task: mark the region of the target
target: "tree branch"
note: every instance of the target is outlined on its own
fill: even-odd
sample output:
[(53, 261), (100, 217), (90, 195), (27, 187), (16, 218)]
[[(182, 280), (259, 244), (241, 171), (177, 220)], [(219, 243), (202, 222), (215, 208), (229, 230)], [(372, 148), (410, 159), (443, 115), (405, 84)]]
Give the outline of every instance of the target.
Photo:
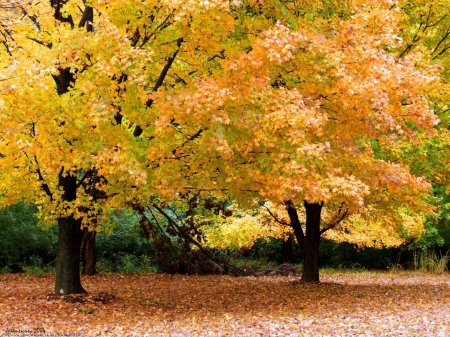
[[(171, 57), (168, 58), (166, 64), (162, 70), (160, 75), (153, 88), (152, 92), (156, 92), (162, 85), (177, 55), (180, 50), (181, 45), (183, 41), (183, 38), (180, 38), (176, 40), (178, 48)], [(142, 126), (136, 125), (133, 134), (135, 137), (139, 137), (143, 132)], [(154, 101), (152, 98), (151, 98), (146, 101), (146, 107), (150, 109)]]
[(320, 233), (321, 235), (327, 231), (334, 228), (340, 223), (341, 223), (348, 214), (349, 209), (348, 208), (344, 208), (345, 206), (345, 202), (343, 202), (340, 206), (336, 215), (332, 221), (331, 221), (323, 227), (320, 231)]
[(76, 184), (76, 188), (79, 188), (83, 183), (88, 176), (91, 172), (91, 170), (86, 170), (84, 174), (80, 179), (80, 181)]
[(34, 157), (35, 163), (36, 161), (37, 167), (36, 172), (38, 176), (38, 179), (41, 183), (41, 188), (49, 197), (51, 202), (52, 200), (53, 202), (53, 195), (48, 185), (43, 177), (43, 176), (39, 167), (39, 164), (36, 155)]
[[(155, 215), (151, 209), (147, 207), (148, 210), (151, 214), (159, 230), (161, 235), (167, 235), (161, 226), (158, 220)], [(145, 218), (150, 224), (151, 222), (151, 221), (146, 215), (142, 206), (138, 205), (135, 205), (139, 215), (143, 218)], [(168, 241), (171, 249), (175, 254), (177, 253), (174, 245), (172, 241), (170, 240)]]
[[(236, 273), (242, 275), (248, 275), (248, 273), (237, 267), (225, 261), (215, 257), (208, 251), (195, 239), (189, 234), (185, 233), (190, 242), (191, 242), (200, 249), (200, 251), (212, 261), (218, 265), (226, 270), (229, 268)], [(181, 233), (182, 231), (180, 227), (176, 223), (163, 209), (153, 202), (151, 202), (151, 206), (155, 208), (160, 214), (164, 216), (171, 226), (175, 229), (177, 233)]]
[(54, 9), (54, 18), (59, 21), (69, 23), (72, 29), (74, 28), (74, 23), (71, 15), (66, 16), (68, 17), (63, 17), (61, 10), (62, 6), (69, 0), (51, 0), (51, 5)]
[(298, 243), (301, 249), (304, 251), (305, 244), (304, 239), (305, 241), (305, 235), (299, 219), (297, 211), (291, 200), (287, 200), (284, 204), (285, 204), (290, 220), (290, 226), (294, 229), (294, 233), (296, 237)]
[(271, 217), (278, 223), (286, 226), (290, 226), (290, 227), (292, 226), (288, 223), (284, 221), (277, 218), (272, 212), (269, 208), (262, 203), (260, 203), (260, 206), (265, 208), (268, 212)]
[[(176, 40), (178, 48), (171, 57), (168, 58), (166, 64), (161, 72), (161, 73), (158, 79), (153, 88), (152, 92), (156, 92), (161, 86), (163, 83), (165, 78), (175, 59), (177, 55), (180, 50), (181, 45), (183, 41), (183, 38), (180, 38)], [(147, 108), (151, 107), (154, 101), (153, 99), (149, 99), (146, 103)]]
[(92, 32), (93, 30), (93, 18), (94, 20), (93, 11), (93, 7), (87, 6), (86, 6), (83, 12), (83, 14), (78, 25), (79, 28), (84, 27), (86, 24), (86, 29), (88, 32)]

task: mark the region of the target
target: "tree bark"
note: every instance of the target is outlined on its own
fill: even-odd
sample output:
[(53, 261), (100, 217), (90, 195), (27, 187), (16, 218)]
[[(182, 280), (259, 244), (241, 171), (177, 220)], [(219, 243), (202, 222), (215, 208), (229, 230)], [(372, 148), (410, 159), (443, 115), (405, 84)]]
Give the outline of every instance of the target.
[(298, 216), (298, 213), (292, 202), (290, 200), (285, 202), (290, 220), (290, 225), (294, 230), (294, 234), (297, 240), (297, 242), (299, 246), (302, 251), (302, 253), (304, 252), (305, 240), (305, 235), (302, 228), (302, 225)]
[[(80, 252), (83, 235), (83, 231), (81, 228), (81, 221), (76, 219), (72, 216), (62, 217), (58, 218), (59, 234), (56, 273), (55, 293), (63, 295), (82, 293), (86, 292), (81, 285), (80, 272)], [(59, 175), (59, 187), (63, 190), (62, 201), (72, 201), (76, 200), (77, 182), (76, 176), (69, 174), (62, 169)]]
[(74, 28), (74, 24), (71, 15), (69, 15), (66, 17), (62, 14), (61, 9), (64, 4), (68, 2), (68, 0), (51, 0), (51, 5), (54, 9), (54, 17), (57, 21), (62, 22), (66, 22), (70, 24), (72, 28)]
[[(81, 229), (81, 221), (71, 215), (62, 217), (58, 218), (59, 233), (56, 276), (55, 293), (66, 295), (86, 292), (81, 284), (80, 271), (80, 253), (84, 230)], [(66, 171), (63, 166), (58, 176), (58, 186), (63, 192), (61, 202), (72, 202), (76, 200), (77, 195), (77, 181), (76, 174)], [(68, 92), (75, 79), (74, 75), (69, 68), (60, 68), (58, 74), (52, 75), (55, 82), (58, 95), (62, 95)], [(62, 22), (68, 22), (73, 29), (74, 25), (72, 17), (63, 15), (61, 11), (62, 6), (68, 2), (68, 0), (50, 0), (50, 3), (54, 10), (54, 17), (58, 24)], [(86, 10), (86, 20), (93, 19), (92, 10)], [(66, 121), (62, 121), (60, 126), (65, 125)]]
[(84, 293), (86, 292), (81, 284), (80, 273), (80, 251), (83, 234), (83, 230), (81, 230), (81, 222), (71, 217), (58, 219), (59, 233), (59, 237), (57, 257), (57, 265), (56, 274), (55, 293), (62, 295)]
[(309, 203), (305, 201), (304, 205), (306, 212), (306, 231), (304, 245), (304, 264), (301, 281), (305, 282), (319, 282), (319, 256), (320, 234), (321, 210), (322, 212), (323, 203)]
[(96, 275), (96, 255), (95, 244), (96, 232), (85, 229), (83, 235), (81, 247), (82, 267), (83, 265), (82, 274), (85, 275)]
[(283, 240), (281, 248), (281, 255), (282, 263), (288, 263), (292, 262), (293, 256), (292, 240), (292, 236), (290, 236), (285, 240)]

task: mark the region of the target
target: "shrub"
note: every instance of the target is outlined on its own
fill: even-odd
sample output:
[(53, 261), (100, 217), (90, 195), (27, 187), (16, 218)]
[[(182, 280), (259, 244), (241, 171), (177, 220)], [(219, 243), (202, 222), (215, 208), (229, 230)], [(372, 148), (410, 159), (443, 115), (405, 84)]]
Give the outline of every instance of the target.
[(445, 255), (439, 254), (439, 255), (434, 251), (419, 251), (414, 252), (414, 270), (433, 272), (431, 273), (442, 273), (447, 271), (447, 267), (450, 261), (450, 257), (447, 252)]
[(0, 269), (4, 271), (8, 270), (12, 272), (23, 271), (24, 266), (32, 266), (38, 264), (42, 266), (48, 264), (52, 264), (56, 259), (57, 235), (58, 228), (54, 226), (47, 229), (40, 228), (38, 225), (38, 220), (35, 216), (36, 210), (34, 206), (23, 203), (19, 203), (0, 210)]
[(142, 238), (140, 234), (140, 228), (137, 217), (134, 213), (129, 214), (123, 213), (122, 215), (114, 217), (114, 221), (118, 224), (117, 225), (113, 233), (98, 233), (96, 237), (96, 249), (98, 260), (102, 260), (117, 261), (121, 255), (127, 254), (139, 256), (148, 255), (154, 252), (155, 248), (153, 244), (150, 240)]

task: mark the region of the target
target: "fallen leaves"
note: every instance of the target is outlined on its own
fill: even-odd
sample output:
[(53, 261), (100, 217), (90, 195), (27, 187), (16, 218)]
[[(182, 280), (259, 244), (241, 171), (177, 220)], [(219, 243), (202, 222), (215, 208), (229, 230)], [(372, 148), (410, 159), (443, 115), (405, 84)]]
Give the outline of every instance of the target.
[(48, 275), (40, 277), (16, 275), (0, 275), (1, 298), (0, 317), (0, 332), (8, 336), (7, 330), (25, 330), (44, 329), (47, 334), (69, 334), (83, 336), (317, 336), (447, 336), (450, 332), (450, 275), (400, 274), (339, 274), (322, 276), (322, 284), (305, 284), (298, 282), (298, 277), (250, 277), (158, 275), (99, 275), (92, 277), (83, 277), (83, 284), (90, 294), (63, 297), (46, 297), (53, 287), (54, 276)]
[[(100, 293), (96, 295), (88, 294), (84, 293), (80, 294), (72, 294), (64, 296), (60, 296), (56, 294), (52, 293), (45, 296), (47, 300), (56, 300), (68, 302), (73, 303), (87, 303), (100, 302), (105, 304), (115, 299), (114, 295), (106, 293)], [(36, 299), (35, 297), (30, 297), (29, 300)]]

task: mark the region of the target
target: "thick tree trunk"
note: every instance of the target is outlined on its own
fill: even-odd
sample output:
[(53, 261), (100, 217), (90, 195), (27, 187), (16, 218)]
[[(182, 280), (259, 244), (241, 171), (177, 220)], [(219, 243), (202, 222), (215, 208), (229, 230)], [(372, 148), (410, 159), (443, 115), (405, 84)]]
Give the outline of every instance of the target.
[[(59, 233), (56, 276), (55, 293), (65, 295), (85, 292), (81, 284), (80, 273), (80, 252), (83, 235), (83, 231), (81, 228), (81, 221), (76, 219), (72, 216), (62, 217), (58, 219)], [(77, 182), (76, 176), (69, 174), (62, 169), (59, 175), (59, 187), (63, 190), (62, 200), (70, 202), (76, 200)]]
[(83, 275), (96, 275), (96, 255), (95, 244), (96, 232), (85, 229), (84, 231), (81, 248), (82, 264), (83, 267), (82, 272)]
[(304, 205), (306, 212), (306, 229), (304, 245), (304, 266), (301, 280), (304, 282), (319, 282), (319, 255), (320, 233), (321, 212), (323, 204), (321, 203), (307, 203), (305, 200)]
[(55, 288), (55, 293), (63, 295), (82, 293), (86, 292), (81, 285), (80, 272), (80, 251), (83, 234), (83, 230), (81, 230), (81, 224), (79, 220), (75, 220), (72, 216), (68, 218), (58, 218), (59, 232), (59, 237), (57, 259), (56, 281)]

